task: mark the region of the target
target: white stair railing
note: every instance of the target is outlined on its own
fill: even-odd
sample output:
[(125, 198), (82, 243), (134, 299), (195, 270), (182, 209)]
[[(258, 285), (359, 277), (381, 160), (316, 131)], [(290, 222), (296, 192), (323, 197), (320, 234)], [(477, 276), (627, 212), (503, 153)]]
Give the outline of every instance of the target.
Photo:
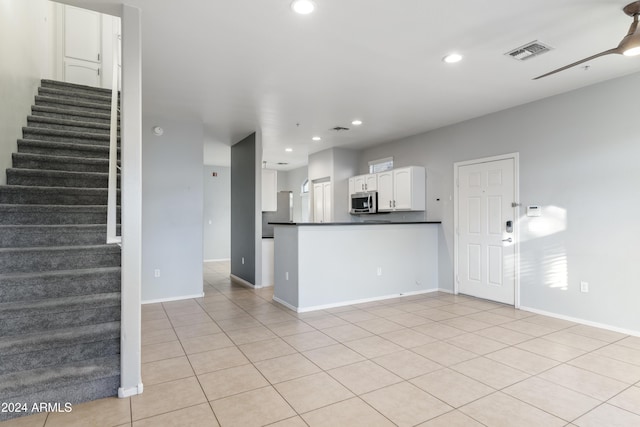
[(121, 244), (123, 238), (117, 235), (117, 194), (118, 164), (118, 149), (117, 145), (118, 129), (118, 96), (120, 67), (119, 64), (119, 54), (120, 36), (117, 36), (114, 44), (113, 65), (112, 85), (110, 129), (109, 169), (108, 184), (107, 217), (107, 244)]

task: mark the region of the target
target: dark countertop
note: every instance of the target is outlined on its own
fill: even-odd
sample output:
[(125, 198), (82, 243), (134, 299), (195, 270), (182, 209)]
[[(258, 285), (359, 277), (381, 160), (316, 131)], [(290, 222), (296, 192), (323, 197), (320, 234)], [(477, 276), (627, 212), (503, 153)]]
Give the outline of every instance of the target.
[(441, 224), (441, 221), (373, 221), (371, 222), (334, 222), (324, 223), (302, 222), (269, 222), (269, 224), (276, 225), (282, 225), (305, 226), (329, 226), (338, 225), (342, 226), (347, 225), (347, 226), (356, 225), (387, 225), (410, 224)]

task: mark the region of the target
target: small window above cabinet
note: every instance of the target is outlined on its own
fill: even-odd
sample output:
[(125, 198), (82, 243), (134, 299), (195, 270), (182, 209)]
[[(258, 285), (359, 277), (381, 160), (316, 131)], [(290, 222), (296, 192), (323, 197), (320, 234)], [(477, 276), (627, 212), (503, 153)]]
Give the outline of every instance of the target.
[(268, 169), (262, 169), (262, 212), (271, 211), (277, 211), (277, 171)]

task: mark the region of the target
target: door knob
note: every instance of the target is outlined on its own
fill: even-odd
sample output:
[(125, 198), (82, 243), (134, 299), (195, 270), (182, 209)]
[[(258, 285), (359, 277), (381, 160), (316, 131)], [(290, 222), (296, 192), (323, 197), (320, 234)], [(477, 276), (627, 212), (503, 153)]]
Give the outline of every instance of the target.
[(510, 237), (506, 239), (501, 240), (504, 242), (510, 242), (508, 243), (512, 242), (512, 238)]

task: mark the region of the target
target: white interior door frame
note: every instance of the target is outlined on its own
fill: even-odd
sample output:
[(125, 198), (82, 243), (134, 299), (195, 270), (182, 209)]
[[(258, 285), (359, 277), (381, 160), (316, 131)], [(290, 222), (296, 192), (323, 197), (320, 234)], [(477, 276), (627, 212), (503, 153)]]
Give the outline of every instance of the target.
[(459, 239), (459, 199), (459, 190), (458, 179), (460, 167), (477, 164), (509, 159), (513, 159), (514, 163), (514, 188), (515, 198), (514, 202), (517, 204), (514, 208), (514, 214), (515, 260), (514, 271), (515, 277), (514, 304), (515, 308), (520, 308), (520, 237), (519, 216), (520, 211), (519, 178), (519, 153), (515, 152), (501, 155), (459, 162), (454, 162), (454, 248), (454, 293), (456, 296), (459, 292), (459, 261), (458, 257)]

